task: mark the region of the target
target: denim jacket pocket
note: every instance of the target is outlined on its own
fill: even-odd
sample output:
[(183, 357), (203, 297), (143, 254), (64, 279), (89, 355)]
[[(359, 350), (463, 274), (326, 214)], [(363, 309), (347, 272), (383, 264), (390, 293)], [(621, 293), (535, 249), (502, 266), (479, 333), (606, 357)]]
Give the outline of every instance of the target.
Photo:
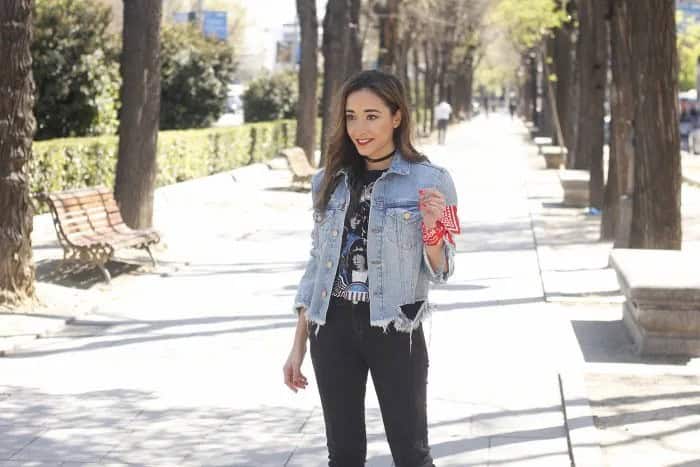
[(412, 250), (417, 247), (421, 239), (421, 226), (422, 216), (417, 207), (408, 207), (404, 208), (387, 208), (387, 216), (390, 226), (388, 239), (397, 244), (402, 250)]

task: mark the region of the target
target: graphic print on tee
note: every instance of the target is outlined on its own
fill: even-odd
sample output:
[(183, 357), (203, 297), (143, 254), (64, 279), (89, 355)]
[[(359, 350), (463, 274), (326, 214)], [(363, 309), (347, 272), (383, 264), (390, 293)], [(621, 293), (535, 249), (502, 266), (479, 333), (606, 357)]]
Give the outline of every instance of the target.
[(345, 299), (354, 303), (363, 302), (369, 302), (369, 295), (367, 249), (367, 233), (372, 190), (375, 182), (383, 171), (368, 171), (365, 184), (361, 192), (360, 199), (355, 211), (347, 214), (344, 229), (342, 247), (338, 271), (333, 288), (332, 295)]

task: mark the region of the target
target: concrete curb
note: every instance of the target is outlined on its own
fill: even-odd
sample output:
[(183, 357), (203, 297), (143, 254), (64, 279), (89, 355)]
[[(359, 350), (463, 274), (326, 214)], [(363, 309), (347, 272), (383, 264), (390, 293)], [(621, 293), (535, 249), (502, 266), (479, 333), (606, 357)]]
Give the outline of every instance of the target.
[(562, 402), (565, 409), (572, 461), (572, 465), (576, 467), (600, 467), (604, 465), (603, 456), (597, 429), (594, 424), (590, 402), (588, 398), (582, 372), (567, 371), (561, 373)]
[(36, 282), (37, 303), (31, 303), (10, 311), (0, 312), (0, 357), (5, 357), (15, 352), (21, 347), (37, 339), (43, 338), (60, 331), (76, 319), (89, 313), (98, 312), (98, 297), (93, 297), (93, 292), (73, 289), (44, 282)]

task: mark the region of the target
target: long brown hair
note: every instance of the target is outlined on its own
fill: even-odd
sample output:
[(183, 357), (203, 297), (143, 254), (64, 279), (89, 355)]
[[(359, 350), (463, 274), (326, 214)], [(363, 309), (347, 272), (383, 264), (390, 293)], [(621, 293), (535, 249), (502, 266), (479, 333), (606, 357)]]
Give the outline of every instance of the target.
[(325, 172), (321, 183), (320, 194), (317, 198), (315, 208), (325, 210), (338, 181), (335, 176), (338, 170), (345, 167), (349, 170), (351, 178), (351, 184), (356, 190), (357, 181), (365, 170), (365, 161), (359, 155), (354, 144), (347, 134), (345, 108), (348, 96), (354, 92), (361, 90), (369, 90), (381, 98), (394, 115), (399, 109), (401, 113), (400, 125), (394, 130), (393, 137), (395, 147), (399, 150), (404, 159), (415, 162), (426, 160), (424, 156), (416, 150), (412, 142), (412, 129), (411, 116), (403, 86), (398, 78), (388, 73), (374, 70), (366, 70), (358, 73), (348, 79), (343, 85), (335, 101), (333, 115), (333, 123), (325, 152)]

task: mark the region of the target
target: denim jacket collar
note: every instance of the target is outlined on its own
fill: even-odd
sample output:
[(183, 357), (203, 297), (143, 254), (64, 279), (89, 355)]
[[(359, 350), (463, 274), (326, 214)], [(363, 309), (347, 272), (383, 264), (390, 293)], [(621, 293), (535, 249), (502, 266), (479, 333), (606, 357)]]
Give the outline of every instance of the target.
[[(408, 175), (410, 172), (410, 161), (406, 160), (402, 155), (399, 149), (397, 147), (395, 154), (392, 158), (391, 164), (388, 170), (388, 173), (396, 173), (400, 175)], [(347, 176), (349, 169), (346, 167), (342, 167), (337, 171), (335, 175), (336, 177), (342, 174)]]

